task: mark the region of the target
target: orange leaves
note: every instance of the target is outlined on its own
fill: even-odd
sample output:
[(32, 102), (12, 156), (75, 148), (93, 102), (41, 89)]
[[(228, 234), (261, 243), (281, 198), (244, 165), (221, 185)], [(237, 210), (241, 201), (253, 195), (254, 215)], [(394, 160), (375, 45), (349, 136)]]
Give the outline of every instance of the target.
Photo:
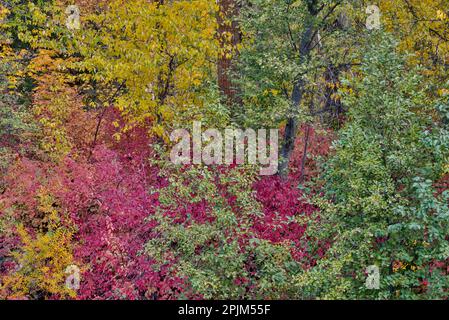
[(93, 134), (94, 130), (94, 120), (92, 116), (82, 110), (82, 97), (78, 93), (71, 81), (71, 76), (67, 73), (68, 65), (74, 60), (70, 59), (64, 60), (58, 57), (55, 52), (47, 50), (39, 50), (38, 54), (32, 61), (29, 67), (30, 72), (33, 76), (37, 83), (33, 96), (34, 113), (42, 127), (43, 131), (43, 135), (41, 138), (41, 147), (51, 158), (55, 160), (59, 159), (70, 152), (75, 144), (82, 148), (86, 148), (91, 137), (87, 133)]

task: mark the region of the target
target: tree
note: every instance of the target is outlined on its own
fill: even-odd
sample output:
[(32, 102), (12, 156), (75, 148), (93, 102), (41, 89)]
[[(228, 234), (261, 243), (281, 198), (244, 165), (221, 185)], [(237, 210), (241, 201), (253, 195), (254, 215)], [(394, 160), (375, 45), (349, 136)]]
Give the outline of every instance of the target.
[(240, 22), (244, 37), (243, 45), (240, 54), (239, 75), (244, 105), (238, 117), (239, 122), (252, 126), (285, 126), (279, 169), (280, 174), (285, 177), (288, 172), (289, 161), (295, 146), (295, 140), (298, 128), (301, 123), (312, 123), (316, 116), (325, 113), (340, 115), (341, 108), (337, 101), (338, 74), (349, 69), (356, 59), (355, 54), (357, 42), (362, 42), (364, 36), (359, 31), (356, 23), (351, 24), (349, 19), (359, 16), (353, 13), (360, 9), (360, 3), (351, 4), (340, 1), (305, 0), (291, 1), (275, 1), (257, 0), (248, 2), (243, 5)]
[(393, 1), (383, 0), (378, 3), (381, 11), (381, 20), (386, 29), (396, 35), (400, 40), (399, 48), (404, 51), (415, 52), (408, 62), (415, 65), (420, 65), (424, 66), (423, 74), (429, 83), (429, 94), (435, 96), (435, 93), (442, 88), (447, 80), (447, 68), (449, 56), (449, 37), (447, 36), (449, 29), (449, 2), (442, 0), (433, 1), (425, 0), (407, 0)]
[[(442, 176), (447, 159), (449, 138), (447, 128), (442, 127), (427, 114), (436, 107), (427, 103), (417, 70), (405, 67), (405, 57), (396, 52), (396, 42), (380, 31), (372, 35), (372, 44), (367, 47), (360, 71), (360, 76), (344, 82), (354, 92), (345, 94), (343, 101), (349, 108), (349, 120), (340, 133), (335, 146), (335, 154), (324, 167), (324, 175), (326, 200), (318, 200), (322, 208), (319, 219), (314, 221), (309, 235), (331, 240), (332, 246), (318, 265), (298, 278), (300, 287), (306, 288), (307, 294), (327, 298), (378, 298), (382, 299), (443, 298), (449, 285), (445, 270), (434, 267), (449, 258), (447, 237), (449, 233), (448, 214), (448, 194), (437, 195), (431, 184)], [(370, 290), (365, 287), (366, 269), (373, 264), (380, 269), (381, 281), (380, 290)]]
[(203, 104), (202, 95), (207, 95), (208, 81), (214, 79), (218, 49), (216, 13), (217, 7), (213, 0), (177, 1), (169, 2), (140, 0), (126, 1), (117, 0), (109, 4), (108, 10), (103, 13), (87, 17), (86, 28), (83, 32), (85, 39), (80, 41), (80, 52), (84, 58), (79, 68), (91, 74), (91, 81), (110, 85), (123, 84), (123, 90), (113, 99), (113, 103), (120, 111), (126, 122), (125, 131), (136, 126), (147, 125), (151, 134), (168, 139), (167, 129), (185, 122), (194, 111), (192, 109), (201, 109)]
[(218, 2), (219, 8), (217, 16), (218, 29), (217, 32), (220, 43), (220, 51), (218, 59), (217, 71), (218, 75), (218, 85), (226, 103), (232, 108), (236, 107), (235, 104), (241, 104), (238, 94), (239, 94), (238, 89), (232, 79), (232, 75), (239, 71), (236, 70), (236, 61), (238, 57), (238, 48), (241, 42), (241, 33), (238, 24), (238, 20), (240, 5), (238, 1), (232, 0), (222, 0)]

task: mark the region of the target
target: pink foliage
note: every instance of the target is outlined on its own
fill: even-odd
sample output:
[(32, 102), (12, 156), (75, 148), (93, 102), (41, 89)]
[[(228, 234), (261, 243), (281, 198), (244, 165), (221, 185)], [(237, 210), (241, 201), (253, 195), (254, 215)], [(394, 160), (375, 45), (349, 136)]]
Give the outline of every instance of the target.
[(305, 252), (301, 245), (301, 241), (307, 226), (293, 219), (308, 216), (318, 209), (301, 199), (301, 193), (299, 189), (293, 185), (291, 181), (284, 181), (277, 176), (265, 178), (255, 183), (254, 187), (257, 192), (257, 199), (263, 206), (264, 216), (258, 220), (254, 222), (254, 228), (260, 237), (277, 243), (288, 241), (292, 243), (292, 254), (294, 258), (299, 260), (305, 258)]
[[(75, 224), (77, 231), (75, 241), (75, 261), (83, 271), (81, 285), (78, 295), (79, 299), (104, 299), (117, 298), (138, 299), (175, 298), (179, 292), (181, 281), (173, 277), (166, 278), (163, 270), (156, 273), (152, 269), (152, 260), (141, 252), (148, 239), (153, 224), (145, 220), (158, 205), (157, 194), (149, 194), (150, 186), (156, 187), (164, 183), (158, 178), (156, 169), (148, 167), (147, 155), (128, 148), (126, 152), (114, 151), (100, 144), (95, 149), (89, 161), (75, 160), (67, 156), (59, 165), (52, 165), (22, 158), (8, 177), (15, 180), (12, 188), (1, 197), (5, 208), (17, 204), (25, 209), (14, 211), (19, 215), (25, 214), (16, 218), (32, 229), (41, 219), (36, 208), (38, 191), (43, 187), (55, 198), (60, 211), (68, 213), (69, 221), (63, 221), (71, 225)], [(2, 256), (6, 256), (18, 244), (17, 239), (3, 235), (1, 239), (2, 243)], [(8, 267), (8, 263), (2, 263), (3, 270)], [(129, 147), (125, 138), (122, 143)]]
[(176, 288), (180, 285), (173, 277), (165, 281), (164, 270), (156, 274), (151, 268), (152, 263), (149, 257), (142, 253), (143, 246), (149, 239), (152, 223), (145, 220), (153, 213), (154, 208), (158, 205), (157, 194), (149, 194), (149, 188), (158, 186), (160, 181), (155, 170), (148, 167), (145, 157), (135, 156), (132, 152), (121, 155), (102, 146), (98, 146), (95, 150), (90, 163), (80, 164), (69, 159), (59, 176), (62, 188), (54, 191), (67, 207), (73, 220), (79, 229), (77, 236), (76, 258), (82, 266), (89, 266), (83, 274), (83, 281), (77, 296), (81, 299), (98, 299), (121, 298), (131, 299), (172, 298), (176, 297)]
[[(153, 229), (156, 223), (150, 217), (160, 205), (157, 191), (167, 185), (167, 181), (158, 176), (158, 169), (150, 166), (148, 159), (154, 156), (145, 130), (137, 128), (122, 135), (119, 143), (111, 138), (115, 129), (111, 124), (118, 115), (113, 111), (106, 114), (107, 120), (103, 129), (106, 133), (96, 145), (90, 156), (68, 156), (58, 164), (19, 158), (5, 179), (5, 184), (11, 186), (0, 198), (4, 208), (20, 205), (22, 209), (14, 212), (19, 215), (15, 219), (22, 222), (32, 230), (43, 220), (37, 208), (37, 193), (43, 188), (55, 198), (55, 204), (63, 215), (63, 223), (75, 226), (74, 253), (75, 261), (82, 270), (81, 288), (78, 292), (78, 299), (173, 299), (189, 295), (187, 287), (183, 281), (170, 271), (168, 264), (155, 272), (152, 259), (143, 252), (145, 244), (154, 236)], [(307, 217), (318, 209), (301, 199), (302, 194), (298, 188), (298, 170), (301, 166), (302, 145), (299, 141), (291, 164), (292, 173), (286, 182), (276, 176), (265, 177), (255, 183), (253, 187), (264, 212), (263, 217), (254, 217), (252, 228), (256, 236), (274, 243), (290, 243), (292, 256), (299, 261), (311, 259), (303, 247), (306, 225), (301, 222), (301, 217)], [(190, 216), (194, 222), (212, 223), (210, 203), (204, 200), (179, 206), (176, 212), (166, 211), (182, 220)], [(326, 153), (329, 147), (329, 139), (319, 135), (312, 129), (310, 134), (309, 155), (306, 165), (306, 175), (310, 177), (316, 168), (313, 157)], [(0, 257), (7, 256), (8, 252), (18, 245), (17, 239), (9, 234), (0, 236), (1, 246)], [(237, 214), (236, 196), (228, 193), (227, 186), (217, 184), (219, 192), (216, 196), (225, 199)], [(2, 262), (2, 272), (12, 268), (8, 262)], [(225, 174), (229, 167), (219, 168), (213, 169)], [(240, 241), (243, 247), (247, 240), (242, 234)], [(247, 279), (237, 279), (236, 285), (243, 284)]]
[[(305, 159), (304, 169), (304, 176), (305, 180), (317, 175), (319, 171), (317, 160), (318, 157), (328, 155), (331, 144), (334, 138), (333, 133), (329, 130), (319, 130), (313, 127), (309, 127), (309, 133), (307, 147), (307, 155)], [(302, 164), (307, 133), (307, 125), (303, 125), (299, 130), (296, 140), (294, 150), (290, 160), (290, 178), (296, 181), (298, 181), (301, 175)]]

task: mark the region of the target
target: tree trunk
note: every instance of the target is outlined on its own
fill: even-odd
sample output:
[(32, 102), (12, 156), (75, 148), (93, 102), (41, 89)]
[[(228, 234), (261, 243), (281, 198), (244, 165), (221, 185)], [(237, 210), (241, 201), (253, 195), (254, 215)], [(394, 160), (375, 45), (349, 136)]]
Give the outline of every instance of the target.
[[(287, 120), (287, 124), (285, 129), (283, 145), (281, 149), (281, 157), (278, 168), (278, 174), (284, 179), (288, 176), (289, 162), (294, 149), (296, 136), (298, 125), (298, 120), (296, 114), (301, 104), (304, 92), (305, 81), (301, 77), (294, 84), (291, 100), (291, 108)], [(319, 35), (319, 30), (315, 28), (315, 24), (314, 21), (323, 7), (319, 7), (319, 0), (306, 0), (308, 15), (308, 24), (301, 37), (299, 48), (300, 64), (305, 63), (310, 54), (311, 50), (314, 48), (313, 43), (314, 39), (317, 47), (321, 46), (321, 38)], [(331, 9), (323, 21), (329, 16), (340, 3), (338, 1)]]
[[(235, 66), (234, 62), (238, 54), (236, 46), (241, 42), (241, 33), (236, 18), (239, 13), (239, 8), (237, 0), (218, 0), (219, 10), (217, 17), (218, 27), (218, 36), (221, 47), (232, 45), (233, 49), (230, 51), (223, 52), (218, 58), (217, 68), (218, 78), (218, 85), (226, 104), (231, 107), (241, 102), (238, 94), (238, 90), (232, 80), (232, 72), (235, 72)], [(231, 34), (232, 36), (231, 41), (224, 35)], [(226, 22), (231, 22), (230, 24)]]
[[(285, 129), (283, 143), (282, 148), (280, 154), (279, 170), (278, 171), (281, 177), (285, 178), (288, 174), (289, 161), (294, 148), (297, 130), (298, 126), (298, 122), (297, 118), (293, 115), (287, 119), (287, 123)], [(302, 80), (294, 85), (292, 96), (292, 104), (295, 111), (299, 106), (302, 99), (303, 91), (303, 82)]]
[[(287, 119), (287, 124), (285, 129), (283, 143), (281, 151), (281, 157), (278, 168), (278, 172), (284, 180), (288, 175), (289, 161), (294, 148), (298, 125), (298, 120), (295, 114), (299, 108), (302, 101), (304, 90), (304, 81), (301, 77), (294, 85), (291, 101), (291, 108), (290, 113)], [(314, 35), (312, 24), (304, 32), (301, 38), (300, 51), (300, 62), (303, 63), (310, 54), (312, 39)]]

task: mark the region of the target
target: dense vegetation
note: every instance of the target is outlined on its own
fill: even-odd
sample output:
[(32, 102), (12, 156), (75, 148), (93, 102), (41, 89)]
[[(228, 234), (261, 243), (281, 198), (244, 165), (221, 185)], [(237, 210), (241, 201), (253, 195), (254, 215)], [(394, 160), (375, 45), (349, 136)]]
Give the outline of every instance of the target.
[[(446, 299), (449, 294), (449, 5), (446, 0), (299, 0), (32, 0), (0, 0), (0, 299)], [(259, 176), (258, 164), (175, 164), (170, 161), (171, 133), (178, 128), (192, 128), (193, 121), (201, 121), (203, 128), (280, 129), (278, 174)], [(370, 287), (368, 281), (373, 265), (378, 272), (379, 286)]]

